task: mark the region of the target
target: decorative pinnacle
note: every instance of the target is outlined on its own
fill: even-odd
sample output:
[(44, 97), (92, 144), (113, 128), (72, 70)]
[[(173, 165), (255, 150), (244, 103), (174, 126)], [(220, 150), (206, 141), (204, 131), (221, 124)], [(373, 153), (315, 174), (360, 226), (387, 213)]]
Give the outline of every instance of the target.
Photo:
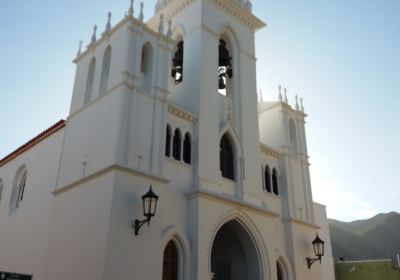
[(108, 18), (107, 23), (105, 29), (106, 33), (107, 32), (111, 30), (111, 20), (112, 14), (110, 11), (108, 14)]
[(81, 55), (82, 51), (82, 43), (83, 43), (81, 39), (79, 42), (79, 45), (78, 50), (76, 55), (77, 57)]
[(264, 102), (263, 101), (262, 89), (260, 87), (260, 94), (259, 92), (260, 102)]
[(168, 28), (167, 35), (168, 37), (172, 37), (172, 19), (169, 19), (168, 22)]
[(134, 0), (130, 0), (130, 6), (128, 11), (128, 15), (131, 16), (135, 15), (134, 14), (134, 7), (133, 6)]
[(287, 89), (285, 87), (284, 90), (284, 102), (287, 103), (288, 103), (287, 93)]
[(95, 43), (97, 39), (96, 40), (97, 25), (94, 25), (93, 30), (93, 34), (91, 38), (91, 43)]
[(144, 11), (143, 13), (144, 8), (144, 4), (142, 1), (140, 4), (140, 11), (139, 18), (140, 22), (143, 22), (144, 18)]
[(278, 85), (278, 93), (279, 91), (278, 98), (281, 103), (282, 101), (282, 86), (280, 85)]
[(304, 111), (303, 101), (303, 98), (300, 98), (300, 109), (304, 114), (305, 109)]
[(165, 32), (164, 31), (164, 16), (162, 13), (160, 16), (160, 20), (158, 28), (158, 32), (161, 33)]
[(296, 99), (295, 108), (297, 110), (299, 110), (298, 96), (299, 95), (295, 95), (295, 101)]

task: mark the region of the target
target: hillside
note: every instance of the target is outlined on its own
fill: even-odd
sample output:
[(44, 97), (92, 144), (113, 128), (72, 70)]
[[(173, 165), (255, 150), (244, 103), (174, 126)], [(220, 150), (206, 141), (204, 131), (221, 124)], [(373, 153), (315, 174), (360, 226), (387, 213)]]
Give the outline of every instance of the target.
[(395, 260), (396, 254), (400, 254), (400, 214), (395, 212), (391, 212), (386, 214), (379, 214), (369, 219), (350, 222), (345, 222), (329, 219), (329, 225), (332, 243), (333, 255), (335, 259), (343, 258), (346, 260), (371, 259), (391, 258), (391, 259)]

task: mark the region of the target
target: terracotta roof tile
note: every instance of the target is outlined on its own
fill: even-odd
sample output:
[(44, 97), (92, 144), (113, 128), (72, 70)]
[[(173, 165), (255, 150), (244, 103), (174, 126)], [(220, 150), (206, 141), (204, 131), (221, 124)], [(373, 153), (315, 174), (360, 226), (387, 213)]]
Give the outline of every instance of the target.
[(0, 160), (0, 167), (4, 165), (18, 156), (36, 145), (64, 127), (65, 125), (65, 120), (61, 120), (56, 123), (36, 136), (20, 147)]

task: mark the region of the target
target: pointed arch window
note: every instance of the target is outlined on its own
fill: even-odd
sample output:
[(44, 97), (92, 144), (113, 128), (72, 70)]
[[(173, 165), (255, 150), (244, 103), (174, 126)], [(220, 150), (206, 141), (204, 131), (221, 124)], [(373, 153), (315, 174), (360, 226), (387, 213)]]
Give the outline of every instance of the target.
[(91, 63), (90, 61), (88, 72), (86, 86), (85, 94), (84, 99), (84, 105), (88, 104), (91, 101), (93, 88), (95, 72), (96, 63), (96, 59), (94, 58), (92, 58)]
[(181, 145), (182, 141), (181, 136), (181, 131), (177, 128), (175, 131), (173, 139), (173, 158), (177, 160), (181, 160)]
[(153, 64), (153, 48), (151, 44), (152, 43), (147, 42), (142, 46), (141, 57), (140, 65), (141, 79), (141, 87), (148, 92), (150, 92), (152, 87)]
[(268, 165), (266, 165), (265, 168), (264, 172), (265, 186), (265, 190), (270, 193), (272, 192), (271, 181), (271, 174), (270, 169)]
[(168, 243), (164, 250), (163, 259), (163, 265), (162, 280), (178, 280), (179, 259), (178, 250), (174, 242), (172, 240), (168, 242)]
[(291, 118), (289, 122), (290, 141), (293, 156), (296, 157), (298, 156), (297, 140), (296, 137), (296, 128), (293, 120)]
[(11, 206), (14, 208), (18, 208), (20, 205), (24, 197), (26, 183), (27, 177), (27, 171), (25, 167), (21, 167), (17, 173), (17, 174), (14, 181), (13, 193), (11, 199)]
[(284, 280), (284, 272), (280, 263), (279, 262), (278, 260), (276, 263), (277, 276), (277, 280)]
[(219, 44), (219, 55), (218, 72), (218, 76), (219, 92), (224, 95), (225, 90), (226, 90), (228, 78), (232, 78), (233, 74), (232, 62), (232, 58), (227, 47), (227, 43), (224, 39), (220, 39)]
[(183, 80), (183, 67), (184, 43), (183, 41), (179, 41), (176, 46), (176, 50), (174, 56), (172, 60), (172, 66), (171, 75), (173, 79), (174, 77), (175, 84), (180, 84)]
[(149, 60), (150, 52), (148, 44), (145, 44), (142, 49), (141, 58), (141, 72), (145, 74), (148, 73), (149, 64)]
[(278, 180), (278, 173), (276, 169), (274, 168), (272, 172), (272, 181), (273, 193), (277, 195), (279, 195)]
[(227, 133), (222, 136), (222, 137), (220, 141), (220, 168), (222, 176), (222, 177), (227, 178), (233, 180), (235, 180), (234, 171), (234, 147), (230, 138), (228, 134)]
[(191, 164), (191, 135), (188, 133), (186, 133), (184, 138), (183, 149), (183, 161), (188, 164)]
[(111, 46), (108, 46), (105, 51), (103, 59), (102, 71), (101, 75), (100, 90), (100, 96), (104, 95), (106, 92), (108, 88), (108, 83), (110, 70), (111, 56)]
[(171, 155), (171, 128), (169, 124), (167, 124), (166, 129), (166, 137), (165, 146), (166, 144), (165, 149), (165, 156), (170, 157)]

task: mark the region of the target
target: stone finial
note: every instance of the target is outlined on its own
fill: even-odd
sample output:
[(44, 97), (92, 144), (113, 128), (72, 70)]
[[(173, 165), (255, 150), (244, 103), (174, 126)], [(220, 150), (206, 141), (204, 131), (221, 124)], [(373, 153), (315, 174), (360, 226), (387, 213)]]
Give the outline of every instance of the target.
[(284, 90), (284, 102), (287, 103), (288, 103), (287, 93), (287, 89), (285, 87)]
[(281, 103), (283, 99), (282, 96), (282, 86), (280, 85), (278, 85), (278, 98)]
[(76, 56), (79, 57), (81, 55), (82, 51), (82, 45), (83, 43), (81, 39), (79, 42), (79, 45), (78, 50)]
[(159, 26), (158, 27), (158, 31), (159, 33), (163, 33), (164, 31), (164, 16), (162, 13), (160, 16)]
[(106, 32), (109, 32), (111, 29), (111, 20), (112, 14), (110, 11), (108, 14), (108, 18), (107, 23), (105, 29)]
[(305, 109), (304, 111), (303, 101), (303, 98), (300, 98), (300, 109), (304, 114)]
[(263, 97), (262, 90), (260, 87), (259, 99), (260, 97), (260, 102), (263, 102)]
[(172, 37), (172, 20), (171, 17), (168, 21), (168, 28), (167, 35), (168, 37)]
[(139, 21), (142, 22), (144, 21), (144, 4), (142, 1), (140, 4), (140, 8)]
[(128, 14), (129, 16), (133, 16), (134, 14), (134, 0), (130, 0), (130, 6), (128, 10)]
[(295, 95), (295, 109), (298, 110), (299, 110), (298, 95)]
[(94, 25), (93, 30), (93, 34), (91, 38), (91, 43), (95, 43), (97, 39), (96, 40), (97, 25)]

